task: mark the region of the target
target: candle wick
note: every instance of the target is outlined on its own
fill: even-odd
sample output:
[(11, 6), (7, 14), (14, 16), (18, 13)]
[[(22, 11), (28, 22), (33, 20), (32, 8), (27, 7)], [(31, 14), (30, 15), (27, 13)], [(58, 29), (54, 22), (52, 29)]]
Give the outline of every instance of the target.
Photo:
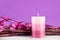
[(36, 15), (39, 16), (39, 13)]

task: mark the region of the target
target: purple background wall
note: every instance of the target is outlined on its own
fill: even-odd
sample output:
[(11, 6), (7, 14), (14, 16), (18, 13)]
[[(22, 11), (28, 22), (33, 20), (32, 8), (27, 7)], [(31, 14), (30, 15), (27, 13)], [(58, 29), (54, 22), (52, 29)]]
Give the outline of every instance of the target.
[(60, 16), (60, 0), (0, 0), (0, 16), (7, 16), (11, 18), (19, 21), (19, 20), (23, 20), (27, 22), (30, 22), (31, 21), (31, 17), (37, 15), (38, 11), (39, 12), (41, 16), (46, 16), (46, 22), (47, 24), (56, 25), (60, 26), (60, 18), (59, 20)]

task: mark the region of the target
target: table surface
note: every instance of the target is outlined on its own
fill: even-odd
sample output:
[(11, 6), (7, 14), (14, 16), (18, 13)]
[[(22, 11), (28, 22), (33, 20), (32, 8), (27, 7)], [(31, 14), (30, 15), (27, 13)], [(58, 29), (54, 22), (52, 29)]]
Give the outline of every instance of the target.
[(33, 38), (30, 36), (18, 36), (6, 37), (0, 37), (0, 40), (60, 40), (60, 34), (59, 36), (55, 35), (56, 36), (47, 36), (44, 38)]

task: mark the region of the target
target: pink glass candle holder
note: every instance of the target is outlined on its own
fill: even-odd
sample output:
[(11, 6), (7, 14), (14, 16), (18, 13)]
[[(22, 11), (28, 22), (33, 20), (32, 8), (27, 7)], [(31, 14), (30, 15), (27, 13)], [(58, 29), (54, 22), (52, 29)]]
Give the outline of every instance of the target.
[(41, 38), (45, 37), (45, 16), (33, 16), (32, 19), (32, 37), (35, 38)]

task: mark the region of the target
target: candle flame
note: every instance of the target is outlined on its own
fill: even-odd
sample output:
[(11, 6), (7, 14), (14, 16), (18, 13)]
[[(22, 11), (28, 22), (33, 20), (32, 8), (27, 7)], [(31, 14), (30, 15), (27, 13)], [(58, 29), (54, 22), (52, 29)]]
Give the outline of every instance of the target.
[(39, 13), (36, 15), (39, 16)]

